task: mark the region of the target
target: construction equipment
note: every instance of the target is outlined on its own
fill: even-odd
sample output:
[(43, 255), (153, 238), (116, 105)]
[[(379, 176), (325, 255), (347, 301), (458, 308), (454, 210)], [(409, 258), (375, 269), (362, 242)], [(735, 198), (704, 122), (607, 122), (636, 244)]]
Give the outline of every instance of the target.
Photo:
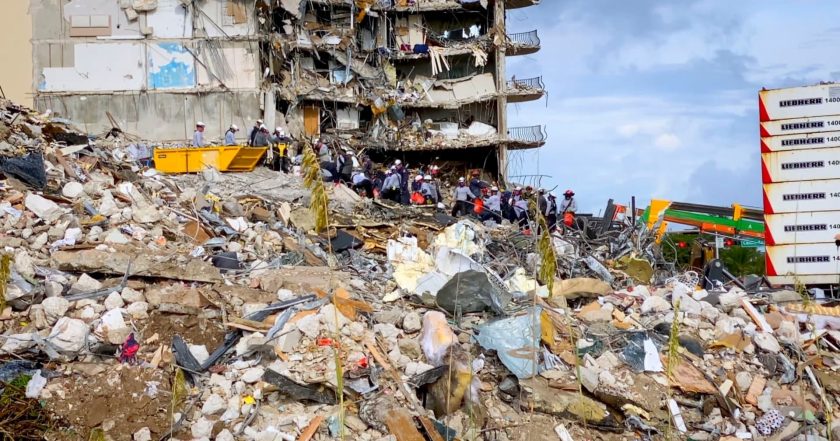
[(734, 203), (731, 207), (723, 207), (662, 200), (652, 200), (639, 219), (651, 229), (660, 221), (657, 232), (657, 244), (661, 241), (662, 236), (669, 223), (693, 226), (701, 232), (736, 237), (745, 237), (764, 240), (764, 232), (763, 212), (757, 209), (747, 208)]
[(153, 156), (155, 168), (159, 171), (165, 173), (195, 173), (211, 167), (221, 171), (243, 172), (253, 170), (267, 151), (268, 147), (224, 146), (210, 146), (208, 147), (163, 148), (155, 147)]

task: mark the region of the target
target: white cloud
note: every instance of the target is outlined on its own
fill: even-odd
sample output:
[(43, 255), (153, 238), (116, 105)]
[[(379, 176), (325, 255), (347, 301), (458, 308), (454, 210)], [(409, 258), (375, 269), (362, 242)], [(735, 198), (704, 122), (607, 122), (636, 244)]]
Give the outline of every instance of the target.
[(674, 134), (670, 133), (662, 133), (656, 137), (654, 142), (655, 146), (665, 151), (672, 151), (678, 149), (682, 144), (680, 138)]
[[(840, 59), (832, 58), (825, 48), (840, 44), (840, 27), (832, 20), (840, 11), (840, 3), (821, 4), (819, 8), (806, 8), (780, 0), (746, 0), (739, 2), (700, 0), (674, 6), (652, 0), (625, 7), (610, 0), (568, 0), (512, 11), (518, 31), (538, 28), (543, 46), (538, 54), (508, 59), (508, 75), (543, 74), (549, 94), (547, 110), (542, 102), (510, 106), (509, 126), (545, 124), (550, 137), (542, 150), (512, 153), (510, 174), (549, 174), (542, 186), (574, 187), (585, 210), (597, 213), (608, 197), (624, 203), (634, 194), (642, 205), (648, 196), (724, 205), (734, 202), (761, 205), (756, 113), (757, 91), (763, 86), (784, 86), (830, 79), (840, 71)], [(699, 192), (698, 185), (707, 176), (715, 180), (715, 187)]]

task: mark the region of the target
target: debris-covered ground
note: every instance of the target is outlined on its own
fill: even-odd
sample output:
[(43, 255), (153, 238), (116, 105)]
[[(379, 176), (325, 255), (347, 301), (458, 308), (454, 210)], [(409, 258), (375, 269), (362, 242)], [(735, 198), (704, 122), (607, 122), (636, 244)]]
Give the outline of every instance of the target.
[[(344, 186), (328, 186), (330, 229), (316, 235), (309, 192), (300, 177), (260, 168), (251, 173), (223, 174), (210, 170), (194, 175), (165, 176), (128, 160), (131, 147), (118, 138), (90, 143), (65, 123), (44, 120), (27, 109), (0, 101), (0, 215), (2, 247), (0, 323), (0, 434), (15, 439), (417, 440), (756, 439), (839, 439), (840, 337), (837, 307), (793, 291), (700, 290), (697, 273), (677, 273), (657, 265), (650, 235), (642, 226), (525, 235), (514, 226), (455, 219), (429, 208), (400, 207), (384, 201), (363, 200)], [(555, 258), (556, 272), (545, 273)]]

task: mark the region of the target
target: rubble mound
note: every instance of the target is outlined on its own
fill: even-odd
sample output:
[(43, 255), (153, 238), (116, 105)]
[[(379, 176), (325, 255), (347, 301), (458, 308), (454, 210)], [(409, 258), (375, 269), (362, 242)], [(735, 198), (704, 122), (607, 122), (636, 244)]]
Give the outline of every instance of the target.
[[(8, 102), (0, 102), (0, 244), (3, 248), (0, 263), (0, 387), (22, 389), (39, 417), (25, 422), (28, 431), (46, 439), (87, 439), (356, 440), (694, 439), (822, 439), (837, 433), (840, 356), (836, 305), (817, 305), (793, 291), (746, 291), (735, 286), (701, 290), (698, 275), (659, 268), (652, 250), (653, 232), (628, 221), (617, 230), (573, 229), (523, 233), (514, 225), (455, 218), (427, 209), (361, 199), (343, 185), (328, 188), (330, 228), (317, 233), (309, 205), (310, 194), (300, 177), (260, 168), (248, 173), (164, 175), (133, 157), (126, 139), (100, 140)], [(42, 175), (13, 161), (40, 154)]]

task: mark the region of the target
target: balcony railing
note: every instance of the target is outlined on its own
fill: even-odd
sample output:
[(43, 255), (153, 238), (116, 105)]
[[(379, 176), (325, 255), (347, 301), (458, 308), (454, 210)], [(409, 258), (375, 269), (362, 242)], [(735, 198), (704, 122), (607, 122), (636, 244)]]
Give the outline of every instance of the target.
[(541, 41), (538, 35), (537, 30), (532, 30), (534, 31), (527, 32), (508, 34), (508, 38), (512, 44), (517, 46), (536, 47), (540, 47)]
[(507, 81), (507, 87), (508, 91), (514, 92), (518, 90), (531, 91), (544, 89), (544, 84), (542, 81), (541, 75), (537, 77), (524, 79), (519, 79), (513, 78)]
[(546, 139), (546, 135), (541, 125), (534, 125), (536, 126), (514, 127), (508, 129), (508, 139), (512, 141), (528, 144), (536, 144), (544, 142)]

